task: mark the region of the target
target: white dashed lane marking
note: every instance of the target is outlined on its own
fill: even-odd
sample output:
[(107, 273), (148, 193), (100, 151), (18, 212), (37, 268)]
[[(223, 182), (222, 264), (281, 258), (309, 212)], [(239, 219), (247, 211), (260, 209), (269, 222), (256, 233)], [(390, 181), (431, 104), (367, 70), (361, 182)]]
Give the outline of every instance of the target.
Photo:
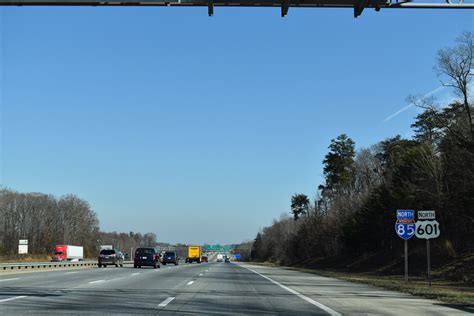
[(274, 280), (250, 268), (246, 267), (243, 267), (254, 273), (269, 281), (287, 291), (295, 295), (313, 305), (323, 310), (332, 316), (341, 316), (341, 314), (334, 310), (300, 293)]
[(169, 303), (175, 299), (175, 297), (169, 297), (166, 299), (157, 306), (162, 307), (164, 307), (168, 305)]
[(19, 299), (27, 297), (28, 296), (16, 296), (18, 297), (7, 298), (9, 299), (4, 299), (0, 300), (0, 304), (2, 302), (5, 302)]
[(9, 281), (19, 280), (21, 278), (11, 278), (7, 279), (0, 279), (0, 282)]
[(104, 282), (106, 280), (95, 280), (97, 281), (92, 281), (88, 283), (91, 284), (92, 284)]

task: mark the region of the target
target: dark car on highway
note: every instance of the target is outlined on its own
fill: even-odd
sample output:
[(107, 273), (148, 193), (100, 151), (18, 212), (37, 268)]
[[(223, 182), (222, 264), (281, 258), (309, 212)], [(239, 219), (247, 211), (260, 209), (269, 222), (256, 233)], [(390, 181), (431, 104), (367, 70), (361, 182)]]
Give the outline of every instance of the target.
[(169, 263), (172, 264), (178, 265), (178, 257), (174, 251), (168, 251), (164, 253), (162, 259), (162, 264), (165, 265)]
[(156, 250), (156, 249), (149, 247), (146, 248), (139, 248), (135, 251), (134, 262), (134, 268), (140, 268), (143, 266), (151, 266), (156, 269), (156, 268), (160, 268), (160, 258), (159, 254)]
[(108, 265), (114, 265), (117, 267), (123, 267), (123, 263), (124, 259), (122, 253), (114, 249), (103, 249), (105, 250), (101, 250), (98, 259), (98, 267), (105, 267)]

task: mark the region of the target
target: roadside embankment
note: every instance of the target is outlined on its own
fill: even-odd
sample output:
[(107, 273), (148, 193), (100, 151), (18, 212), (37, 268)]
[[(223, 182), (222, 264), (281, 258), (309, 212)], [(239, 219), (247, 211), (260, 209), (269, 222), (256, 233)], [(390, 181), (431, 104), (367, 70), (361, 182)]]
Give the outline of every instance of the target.
[[(302, 263), (289, 266), (280, 265), (269, 262), (260, 263), (252, 262), (254, 264), (258, 264), (268, 266), (276, 266), (288, 269), (341, 279), (357, 283), (368, 284), (388, 289), (406, 293), (431, 299), (435, 299), (450, 303), (474, 306), (474, 285), (473, 281), (474, 261), (474, 254), (468, 254), (445, 261), (442, 265), (436, 265), (432, 272), (432, 283), (430, 288), (425, 274), (414, 275), (409, 273), (409, 283), (405, 284), (403, 271), (396, 266), (403, 266), (403, 261), (397, 262), (389, 262), (385, 265), (373, 266), (369, 269), (368, 268), (362, 269), (363, 261), (372, 259), (371, 258), (348, 261), (345, 263), (339, 258), (332, 258), (316, 259)], [(426, 264), (423, 261), (411, 262), (416, 266)]]

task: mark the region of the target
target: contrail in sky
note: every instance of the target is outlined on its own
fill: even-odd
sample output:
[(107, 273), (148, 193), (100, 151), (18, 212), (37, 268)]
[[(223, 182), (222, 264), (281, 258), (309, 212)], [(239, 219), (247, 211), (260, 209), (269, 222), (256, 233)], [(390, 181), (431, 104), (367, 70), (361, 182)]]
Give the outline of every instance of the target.
[[(383, 120), (383, 122), (386, 122), (397, 116), (403, 112), (414, 106), (414, 103), (410, 103), (410, 104), (402, 108), (396, 112), (392, 114)], [(422, 99), (428, 97), (445, 88), (445, 86), (440, 86), (435, 89), (427, 93), (418, 99)]]

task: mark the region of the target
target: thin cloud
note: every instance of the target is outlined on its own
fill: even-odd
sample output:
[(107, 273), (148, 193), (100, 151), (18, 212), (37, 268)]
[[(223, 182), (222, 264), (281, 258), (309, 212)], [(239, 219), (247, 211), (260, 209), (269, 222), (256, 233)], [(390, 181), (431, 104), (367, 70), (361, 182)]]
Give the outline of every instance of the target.
[[(407, 110), (414, 106), (414, 104), (413, 102), (408, 105), (402, 108), (389, 116), (382, 121), (385, 122), (386, 122), (390, 120)], [(440, 86), (427, 93), (418, 99), (418, 100), (429, 97), (430, 96), (446, 88), (445, 86)]]

